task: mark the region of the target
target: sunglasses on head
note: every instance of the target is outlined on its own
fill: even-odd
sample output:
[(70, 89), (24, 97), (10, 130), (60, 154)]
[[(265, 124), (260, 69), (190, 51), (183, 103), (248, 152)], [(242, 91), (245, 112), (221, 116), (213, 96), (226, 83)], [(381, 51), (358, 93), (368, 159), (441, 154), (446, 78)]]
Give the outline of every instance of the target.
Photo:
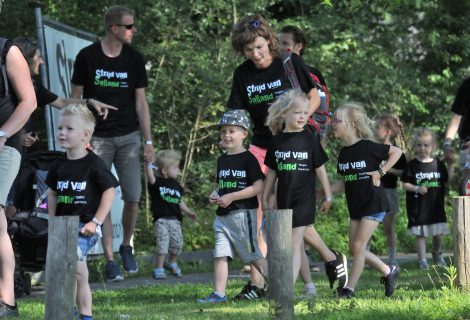
[(124, 27), (128, 30), (132, 30), (130, 29), (134, 28), (135, 25), (133, 24), (123, 25), (125, 24), (116, 24), (116, 26), (123, 27)]

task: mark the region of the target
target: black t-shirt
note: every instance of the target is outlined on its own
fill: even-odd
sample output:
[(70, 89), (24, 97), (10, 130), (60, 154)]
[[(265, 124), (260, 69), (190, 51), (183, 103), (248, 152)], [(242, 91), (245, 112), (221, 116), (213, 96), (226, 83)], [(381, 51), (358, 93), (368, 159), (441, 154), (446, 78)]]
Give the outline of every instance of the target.
[[(397, 187), (397, 182), (399, 177), (395, 175), (390, 173), (385, 173), (387, 174), (382, 177), (381, 178), (381, 184), (382, 182), (384, 188), (391, 188), (396, 189)], [(403, 152), (401, 156), (399, 159), (392, 167), (394, 169), (400, 170), (404, 170), (407, 164), (406, 156)]]
[[(36, 79), (32, 79), (36, 97), (37, 103), (38, 108), (44, 108), (45, 106), (50, 104), (58, 99), (58, 96), (50, 91), (42, 85), (42, 83)], [(38, 112), (34, 112), (30, 118), (25, 125), (23, 129), (24, 132), (29, 132), (34, 131), (35, 127), (35, 123), (42, 118), (38, 115)]]
[[(254, 156), (248, 150), (237, 154), (224, 154), (219, 157), (217, 163), (217, 176), (218, 192), (219, 196), (235, 192), (240, 191), (252, 185), (257, 181), (264, 178), (264, 175), (261, 170), (258, 162)], [(250, 198), (238, 200), (233, 202), (227, 208), (217, 207), (216, 214), (220, 216), (226, 215), (231, 211), (241, 209), (256, 209), (258, 205), (257, 195)]]
[(305, 130), (301, 132), (281, 133), (276, 135), (271, 139), (266, 156), (265, 163), (271, 170), (275, 170), (278, 179), (277, 196), (277, 204), (279, 209), (293, 209), (293, 227), (309, 225), (314, 222), (316, 200), (315, 193), (315, 182), (316, 178), (315, 169), (324, 164), (328, 159), (315, 134), (309, 131)]
[(337, 172), (342, 175), (345, 185), (345, 191), (348, 208), (351, 219), (360, 219), (366, 216), (388, 211), (388, 204), (382, 183), (379, 187), (374, 186), (371, 176), (366, 174), (366, 172), (372, 172), (377, 170), (382, 161), (388, 159), (388, 154), (390, 149), (390, 145), (381, 144), (368, 140), (361, 140), (350, 146), (346, 146), (341, 149), (338, 157)]
[[(124, 45), (119, 56), (112, 58), (105, 55), (102, 49), (100, 42), (96, 42), (80, 51), (76, 57), (72, 79), (72, 83), (76, 85), (83, 86), (83, 98), (93, 98), (118, 108), (119, 109), (110, 111), (106, 120), (101, 117), (97, 117), (97, 124), (94, 135), (101, 137), (115, 137), (125, 135), (137, 130), (139, 125), (136, 111), (135, 98), (135, 90), (139, 88), (145, 88), (147, 85), (147, 76), (144, 61), (140, 53), (128, 45)], [(96, 115), (96, 111), (91, 109)]]
[(462, 116), (459, 128), (459, 135), (461, 139), (470, 138), (470, 117), (469, 113), (470, 107), (470, 77), (464, 81), (459, 89), (454, 102), (452, 106), (451, 111), (455, 113)]
[[(244, 109), (248, 111), (254, 125), (253, 130), (252, 144), (266, 149), (272, 135), (269, 129), (265, 124), (268, 113), (269, 106), (274, 102), (276, 98), (292, 87), (287, 76), (286, 76), (282, 62), (280, 58), (274, 58), (270, 66), (263, 69), (258, 69), (251, 60), (247, 60), (236, 68), (233, 77), (232, 88), (227, 107), (231, 109)], [(292, 53), (292, 61), (303, 92), (308, 93), (312, 88), (316, 88), (315, 84), (309, 73), (309, 69), (298, 55)]]
[(86, 223), (92, 220), (100, 204), (102, 193), (110, 188), (118, 187), (119, 183), (100, 157), (90, 150), (87, 155), (81, 159), (71, 160), (67, 159), (66, 155), (54, 162), (46, 178), (46, 183), (51, 190), (57, 192), (57, 203), (56, 216), (67, 216), (76, 215), (80, 216), (80, 221)]
[(183, 190), (179, 183), (174, 179), (170, 178), (156, 177), (156, 180), (154, 184), (148, 184), (151, 202), (151, 209), (153, 216), (154, 222), (160, 218), (165, 217), (175, 217), (181, 222), (183, 216), (181, 210), (180, 205), (183, 194)]
[(401, 180), (415, 185), (427, 187), (427, 193), (423, 195), (413, 192), (406, 192), (406, 203), (408, 219), (408, 228), (415, 226), (420, 226), (447, 222), (444, 208), (445, 186), (448, 180), (447, 170), (444, 164), (440, 161), (435, 159), (429, 163), (424, 163), (414, 159), (409, 161), (403, 174)]

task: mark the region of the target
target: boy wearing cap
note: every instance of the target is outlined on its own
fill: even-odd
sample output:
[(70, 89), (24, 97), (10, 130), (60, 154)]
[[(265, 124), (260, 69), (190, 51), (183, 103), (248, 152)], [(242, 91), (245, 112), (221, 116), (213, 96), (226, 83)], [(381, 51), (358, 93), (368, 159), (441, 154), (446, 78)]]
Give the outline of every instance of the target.
[[(214, 291), (209, 295), (197, 301), (201, 303), (213, 303), (226, 302), (227, 298), (225, 293), (228, 277), (228, 261), (233, 259), (235, 251), (244, 263), (249, 263), (259, 271), (266, 280), (267, 270), (267, 264), (258, 247), (257, 235), (256, 210), (258, 206), (257, 195), (263, 192), (264, 176), (255, 157), (243, 147), (243, 141), (248, 135), (250, 123), (246, 113), (242, 110), (233, 110), (225, 113), (220, 120), (213, 128), (220, 129), (220, 135), (226, 152), (220, 156), (217, 162), (217, 180), (218, 188), (209, 197), (209, 202), (217, 207), (215, 220), (213, 224), (215, 240), (214, 259)], [(245, 286), (248, 290), (239, 294), (235, 299), (249, 299), (264, 295), (264, 282)]]

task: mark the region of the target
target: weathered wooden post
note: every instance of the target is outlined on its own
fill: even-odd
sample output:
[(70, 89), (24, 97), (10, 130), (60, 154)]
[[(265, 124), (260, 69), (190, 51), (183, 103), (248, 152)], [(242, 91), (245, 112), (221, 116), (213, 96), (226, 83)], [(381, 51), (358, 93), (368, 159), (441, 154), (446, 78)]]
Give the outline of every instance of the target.
[(292, 209), (285, 210), (268, 210), (266, 215), (267, 223), (267, 241), (268, 251), (267, 255), (268, 265), (268, 297), (270, 301), (270, 305), (274, 310), (274, 314), (270, 313), (275, 319), (284, 320), (294, 319), (293, 292), (293, 281), (292, 276), (293, 272), (292, 259)]
[(45, 282), (46, 286), (45, 315), (45, 319), (58, 320), (69, 319), (73, 319), (73, 311), (76, 282), (77, 247), (79, 216), (58, 216), (49, 218), (49, 226), (48, 243), (46, 263), (46, 278)]
[(470, 197), (466, 196), (467, 197), (453, 197), (453, 231), (454, 253), (454, 263), (457, 269), (457, 285), (465, 290), (470, 290)]

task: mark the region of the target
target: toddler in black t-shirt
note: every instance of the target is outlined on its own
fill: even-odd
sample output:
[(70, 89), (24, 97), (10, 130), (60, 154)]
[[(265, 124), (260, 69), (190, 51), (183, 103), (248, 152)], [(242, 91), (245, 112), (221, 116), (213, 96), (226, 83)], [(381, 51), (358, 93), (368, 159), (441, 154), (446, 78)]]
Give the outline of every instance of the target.
[(101, 236), (101, 225), (111, 208), (115, 193), (114, 188), (118, 186), (118, 182), (101, 158), (86, 148), (93, 133), (95, 122), (94, 116), (85, 105), (69, 105), (62, 110), (58, 130), (57, 138), (61, 147), (67, 151), (64, 157), (56, 161), (49, 171), (46, 181), (49, 188), (48, 197), (48, 211), (50, 216), (73, 215), (79, 215), (80, 219), (77, 253), (78, 257), (76, 275), (77, 282), (76, 301), (78, 310), (80, 314), (80, 319), (92, 320), (92, 297), (88, 279), (88, 271), (86, 262), (87, 254)]
[[(146, 170), (151, 203), (151, 210), (153, 215), (154, 225), (154, 230), (157, 241), (156, 258), (156, 267), (153, 271), (153, 277), (156, 279), (165, 279), (166, 275), (163, 268), (168, 269), (175, 277), (181, 277), (182, 273), (177, 264), (177, 258), (181, 253), (183, 245), (183, 237), (181, 227), (183, 213), (187, 215), (194, 221), (197, 217), (195, 213), (188, 207), (182, 199), (183, 193), (183, 189), (176, 179), (180, 171), (179, 166), (181, 155), (180, 151), (170, 150), (161, 150), (156, 153), (155, 157), (157, 166), (156, 171), (157, 175), (154, 175), (153, 169), (156, 167), (151, 164), (148, 165)], [(164, 264), (167, 253), (169, 254), (168, 263)]]

